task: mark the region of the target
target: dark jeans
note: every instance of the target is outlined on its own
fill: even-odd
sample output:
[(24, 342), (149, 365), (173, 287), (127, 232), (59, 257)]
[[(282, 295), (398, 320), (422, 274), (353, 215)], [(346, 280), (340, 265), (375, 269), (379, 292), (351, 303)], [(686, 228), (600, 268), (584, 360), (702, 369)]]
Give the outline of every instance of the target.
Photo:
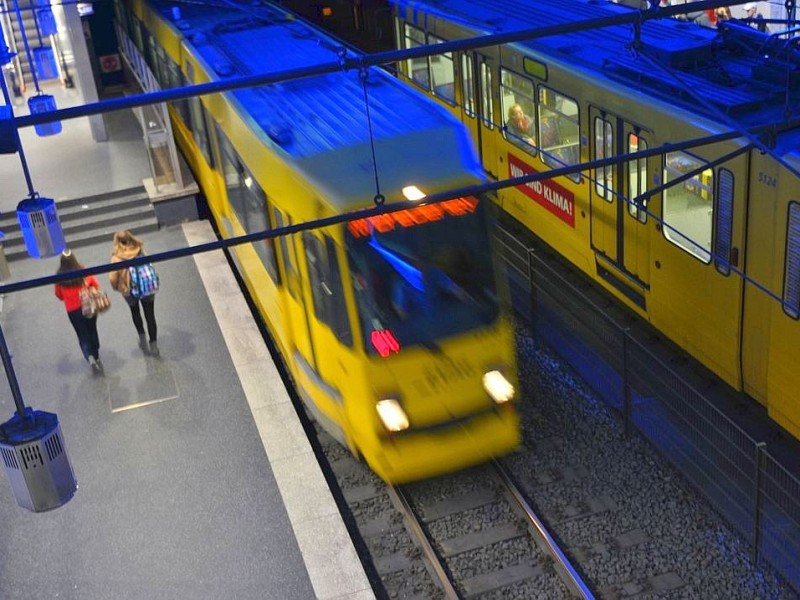
[(84, 317), (80, 309), (67, 313), (71, 323), (77, 335), (79, 343), (85, 359), (88, 360), (90, 355), (99, 360), (99, 349), (100, 345), (97, 330), (97, 317), (88, 318)]
[(139, 335), (144, 335), (145, 332), (141, 314), (140, 305), (143, 308), (149, 336), (149, 341), (153, 342), (157, 341), (157, 326), (155, 317), (154, 306), (155, 295), (152, 295), (139, 299), (128, 297), (126, 299), (131, 311), (132, 320)]

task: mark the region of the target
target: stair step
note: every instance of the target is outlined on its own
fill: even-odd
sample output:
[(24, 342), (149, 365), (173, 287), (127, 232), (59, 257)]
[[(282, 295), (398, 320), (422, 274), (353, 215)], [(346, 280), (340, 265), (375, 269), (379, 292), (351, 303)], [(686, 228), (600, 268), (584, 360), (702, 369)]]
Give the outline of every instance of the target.
[[(109, 256), (111, 251), (111, 241), (114, 233), (120, 227), (107, 227), (103, 228), (94, 228), (90, 230), (75, 232), (64, 231), (65, 240), (69, 248), (74, 248), (101, 243), (107, 243), (109, 248)], [(159, 230), (158, 219), (154, 218), (142, 219), (126, 223), (124, 228), (137, 235)], [(25, 244), (8, 247), (4, 244), (5, 255), (8, 261), (29, 257)]]
[[(57, 205), (58, 216), (63, 228), (72, 227), (79, 227), (85, 223), (89, 223), (93, 220), (104, 219), (113, 214), (122, 218), (129, 214), (134, 215), (139, 212), (153, 212), (152, 206), (146, 195), (139, 197), (113, 199), (70, 207), (65, 210)], [(17, 215), (13, 214), (0, 219), (0, 230), (6, 235), (6, 241), (22, 235)]]
[[(113, 233), (121, 229), (126, 229), (136, 234), (159, 230), (159, 222), (155, 211), (143, 186), (100, 194), (92, 196), (58, 201), (56, 206), (64, 237), (68, 247), (78, 247), (98, 243), (107, 243), (110, 250)], [(29, 257), (15, 211), (0, 215), (0, 230), (5, 234), (2, 244), (7, 260)]]
[[(115, 231), (121, 229), (127, 229), (126, 223), (151, 218), (155, 219), (154, 211), (149, 205), (118, 210), (109, 210), (79, 219), (61, 220), (62, 230), (66, 239), (71, 234), (75, 234), (85, 231), (99, 229)], [(8, 249), (18, 245), (24, 245), (24, 240), (21, 230), (17, 229), (7, 232), (3, 242), (4, 246)]]
[[(57, 201), (56, 208), (61, 222), (74, 218), (81, 218), (104, 211), (111, 207), (116, 208), (135, 205), (150, 206), (150, 201), (143, 186), (99, 194), (91, 196)], [(16, 211), (9, 211), (0, 215), (0, 230), (7, 234), (15, 229), (19, 230), (19, 225)]]

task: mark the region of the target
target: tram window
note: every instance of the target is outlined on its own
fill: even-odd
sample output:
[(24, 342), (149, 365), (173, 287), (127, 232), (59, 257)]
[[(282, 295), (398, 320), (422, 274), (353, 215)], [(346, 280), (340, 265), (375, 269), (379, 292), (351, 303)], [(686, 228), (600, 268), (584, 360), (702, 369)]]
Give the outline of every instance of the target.
[[(647, 190), (648, 173), (647, 168), (647, 159), (636, 159), (627, 162), (629, 200), (628, 207), (629, 214), (644, 224), (647, 219), (647, 214), (646, 210), (647, 206), (648, 198), (642, 198), (640, 206), (634, 202), (635, 198)], [(648, 148), (647, 141), (639, 135), (635, 133), (628, 133), (627, 153), (633, 153), (646, 150)]]
[(786, 255), (784, 274), (784, 286), (782, 303), (784, 311), (790, 316), (796, 319), (800, 318), (800, 203), (793, 201), (789, 203), (787, 225), (787, 232)]
[(501, 110), (506, 119), (504, 131), (504, 137), (514, 144), (531, 154), (536, 155), (534, 113), (534, 85), (531, 80), (506, 69), (501, 69), (501, 79), (500, 83), (501, 95)]
[(330, 237), (324, 235), (325, 243), (324, 249), (320, 239), (310, 232), (306, 231), (303, 235), (303, 240), (308, 267), (315, 314), (318, 319), (329, 326), (338, 339), (352, 348), (353, 342), (352, 334), (347, 316), (342, 285), (335, 244)]
[[(664, 236), (670, 241), (704, 262), (709, 263), (711, 259), (711, 245), (713, 214), (713, 169), (704, 168), (705, 162), (684, 152), (669, 152), (665, 158), (663, 180), (666, 187), (663, 197)], [(668, 184), (689, 173), (693, 173), (691, 177), (676, 184)]]
[(714, 212), (716, 220), (714, 227), (714, 243), (715, 265), (718, 271), (727, 276), (731, 270), (730, 258), (732, 246), (733, 224), (734, 176), (730, 170), (721, 168), (718, 173), (717, 183), (718, 187), (715, 196), (716, 206)]
[[(580, 163), (580, 140), (578, 106), (576, 102), (552, 89), (540, 85), (538, 91), (538, 112), (539, 146), (541, 153), (542, 161), (549, 166), (556, 168)], [(574, 173), (567, 176), (577, 183), (580, 179), (580, 173)]]
[[(177, 64), (167, 56), (167, 61), (166, 66), (168, 82), (168, 87), (173, 88), (183, 87), (186, 82)], [(180, 99), (170, 103), (174, 108), (186, 126), (190, 123), (190, 114), (189, 110), (188, 99)]]
[[(283, 235), (278, 238), (283, 258), (284, 270), (289, 281), (297, 281), (298, 275), (297, 261), (294, 246), (291, 242), (291, 234), (287, 235)], [(282, 228), (286, 225), (291, 224), (291, 220), (288, 216), (285, 222), (282, 214), (278, 209), (273, 207), (273, 216), (277, 228)], [(290, 284), (287, 287), (293, 297), (297, 298), (298, 291)]]
[(462, 104), (467, 115), (474, 118), (476, 107), (474, 81), (473, 66), (472, 57), (466, 54), (461, 56), (462, 60), (461, 65)]
[(162, 89), (169, 87), (168, 62), (169, 60), (164, 50), (160, 47), (156, 47), (156, 52), (157, 70), (155, 74)]
[(212, 164), (210, 152), (210, 147), (207, 130), (205, 124), (205, 113), (204, 108), (200, 99), (196, 97), (189, 98), (189, 105), (191, 121), (191, 129), (195, 143), (202, 154), (208, 166)]
[(157, 49), (156, 51), (157, 45), (155, 40), (149, 32), (145, 31), (144, 36), (146, 41), (145, 56), (146, 61), (152, 73), (156, 74), (158, 72)]
[[(593, 158), (596, 160), (615, 156), (613, 140), (613, 130), (611, 122), (599, 116), (594, 119), (594, 154)], [(595, 168), (593, 177), (595, 184), (595, 192), (597, 196), (604, 199), (609, 202), (613, 202), (614, 196), (614, 175), (615, 165), (610, 164), (603, 167)]]
[[(455, 92), (454, 88), (455, 80), (455, 73), (452, 52), (446, 52), (446, 53), (430, 57), (431, 72), (434, 94), (455, 105)], [(429, 42), (439, 44), (446, 41), (433, 35), (429, 35)]]
[(131, 37), (133, 41), (140, 53), (144, 53), (144, 45), (142, 36), (142, 32), (143, 28), (140, 20), (134, 16), (131, 20)]
[[(255, 233), (271, 229), (269, 221), (267, 206), (267, 196), (247, 168), (240, 159), (235, 149), (221, 130), (217, 127), (217, 135), (221, 151), (228, 200), (232, 209), (245, 233)], [(273, 239), (264, 239), (251, 244), (270, 277), (276, 284), (280, 285), (281, 281), (276, 259)]]
[[(409, 59), (406, 63), (407, 72), (412, 80), (426, 89), (430, 89), (430, 77), (427, 57)], [(425, 35), (422, 30), (406, 23), (404, 27), (405, 37), (405, 42), (404, 46), (409, 49), (425, 45)]]
[(493, 112), (492, 79), (492, 71), (489, 65), (485, 62), (481, 62), (480, 69), (481, 103), (481, 109), (483, 117), (483, 125), (489, 129), (494, 129)]

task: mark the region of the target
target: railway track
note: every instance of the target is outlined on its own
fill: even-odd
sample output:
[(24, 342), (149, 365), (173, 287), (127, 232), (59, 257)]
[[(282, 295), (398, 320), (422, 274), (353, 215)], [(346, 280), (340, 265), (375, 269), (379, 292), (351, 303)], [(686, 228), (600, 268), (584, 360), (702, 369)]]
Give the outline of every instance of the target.
[[(545, 589), (553, 597), (594, 598), (587, 586), (517, 487), (501, 463), (494, 462), (461, 474), (389, 489), (395, 504), (401, 510), (406, 523), (436, 574), (447, 598), (472, 598), (507, 592), (510, 586), (524, 598), (529, 590), (541, 595)], [(489, 566), (487, 571), (475, 565)]]
[(448, 476), (401, 486), (387, 486), (341, 449), (323, 431), (317, 431), (342, 489), (388, 598), (436, 598), (457, 599), (506, 597), (593, 598), (592, 594), (501, 463), (495, 462)]
[[(521, 490), (518, 495), (532, 505), (592, 594), (605, 600), (676, 598), (705, 600), (709, 598), (792, 600), (799, 598), (768, 569), (751, 564), (751, 549), (642, 438), (624, 436), (619, 422), (569, 369), (521, 329), (518, 333), (518, 354), (524, 358), (521, 371), (523, 448), (499, 461)], [(377, 596), (419, 600), (450, 598), (557, 600), (582, 596), (559, 572), (559, 562), (537, 537), (527, 516), (509, 496), (489, 465), (401, 487), (402, 501), (379, 478), (324, 432), (318, 431), (318, 440), (345, 501)], [(411, 507), (414, 517), (408, 516), (404, 505)], [(421, 525), (410, 525), (419, 517)]]
[(625, 436), (619, 419), (554, 352), (533, 335), (525, 324), (518, 322), (517, 342), (520, 365), (520, 410), (523, 432), (523, 448), (499, 461), (519, 486), (518, 498), (528, 499), (561, 545), (560, 554), (569, 557), (589, 588), (587, 592), (562, 575), (569, 571), (534, 533), (526, 511), (510, 500), (502, 482), (488, 465), (391, 490), (336, 442), (319, 432), (319, 437), (368, 553), (377, 596), (409, 599), (478, 598), (482, 600), (531, 599), (555, 600), (594, 595), (605, 600), (692, 598), (797, 600), (800, 596), (781, 582), (771, 569), (753, 563), (751, 548), (641, 436)]

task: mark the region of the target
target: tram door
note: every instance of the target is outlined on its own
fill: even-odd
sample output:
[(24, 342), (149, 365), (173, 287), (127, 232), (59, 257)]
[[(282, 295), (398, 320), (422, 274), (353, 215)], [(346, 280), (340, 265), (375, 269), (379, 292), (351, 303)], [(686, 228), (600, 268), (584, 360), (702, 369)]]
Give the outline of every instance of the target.
[(353, 338), (346, 307), (336, 245), (329, 235), (315, 231), (306, 231), (301, 234), (305, 270), (304, 281), (305, 313), (304, 318), (309, 336), (309, 343), (303, 356), (307, 364), (306, 374), (312, 382), (316, 392), (314, 413), (329, 429), (342, 422), (344, 409), (340, 391), (348, 376), (342, 358), (344, 352), (353, 346)]
[(485, 172), (492, 178), (497, 178), (497, 163), (494, 112), (493, 79), (493, 65), (497, 60), (484, 54), (476, 52), (467, 52), (462, 54), (460, 67), (461, 73), (461, 95), (463, 100), (461, 104), (462, 121), (468, 129), (479, 153), (479, 158)]
[[(609, 274), (617, 285), (621, 285), (641, 299), (649, 280), (649, 249), (646, 230), (647, 216), (646, 211), (647, 199), (637, 204), (634, 199), (647, 189), (649, 178), (647, 159), (640, 159), (592, 169), (590, 182), (591, 240), (601, 274)], [(615, 157), (644, 150), (649, 147), (648, 133), (617, 116), (591, 106), (590, 110), (591, 128), (591, 160)]]
[[(298, 260), (298, 234), (289, 234), (280, 237), (277, 241), (281, 249), (280, 256), (283, 266), (284, 282), (289, 295), (286, 302), (286, 309), (287, 319), (285, 326), (290, 330), (292, 350), (300, 353), (309, 364), (313, 365), (315, 362), (310, 337), (306, 306)], [(273, 215), (277, 228), (282, 228), (292, 223), (290, 217), (284, 215), (277, 209), (273, 209)]]

